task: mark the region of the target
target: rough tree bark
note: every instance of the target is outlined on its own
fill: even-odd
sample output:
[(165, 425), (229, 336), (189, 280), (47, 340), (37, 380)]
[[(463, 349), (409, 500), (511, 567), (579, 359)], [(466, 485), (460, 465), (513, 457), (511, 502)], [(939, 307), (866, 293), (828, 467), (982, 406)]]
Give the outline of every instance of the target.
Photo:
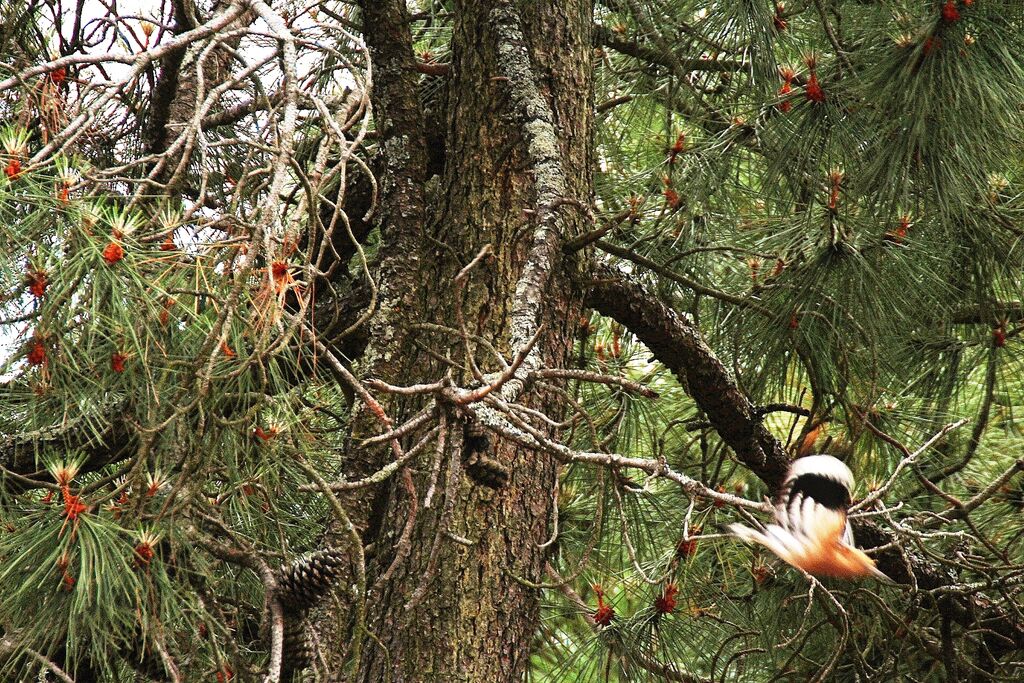
[[(570, 355), (582, 301), (581, 257), (561, 257), (560, 242), (588, 229), (586, 213), (570, 202), (591, 203), (592, 133), (592, 2), (456, 2), (447, 112), (446, 165), (442, 177), (426, 182), (413, 55), (403, 1), (364, 3), (364, 20), (375, 71), (374, 105), (383, 159), (380, 223), (382, 236), (381, 305), (359, 373), (395, 384), (435, 381), (452, 370), (427, 348), (464, 366), (467, 350), (484, 375), (503, 369), (492, 353), (454, 332), (422, 327), (422, 323), (454, 327), (461, 314), (470, 335), (484, 337), (509, 362), (537, 336), (523, 368), (564, 365)], [(407, 479), (400, 476), (373, 496), (354, 501), (355, 522), (374, 551), (368, 565), (368, 630), (376, 636), (364, 646), (359, 681), (501, 681), (517, 679), (524, 671), (538, 615), (538, 593), (516, 580), (540, 581), (547, 551), (539, 547), (548, 536), (557, 466), (551, 457), (490, 438), (490, 455), (509, 479), (493, 490), (464, 474), (463, 419), (455, 405), (441, 406), (444, 450), (426, 453), (412, 470), (417, 503), (413, 506)], [(388, 449), (359, 449), (357, 440), (381, 429), (364, 410), (354, 418), (351, 458), (356, 469), (370, 472), (394, 457)], [(556, 395), (522, 387), (514, 378), (499, 391), (525, 405), (557, 415)], [(423, 402), (408, 398), (384, 406), (396, 421), (420, 408)], [(457, 287), (455, 278), (487, 244), (495, 256), (479, 262)], [(480, 384), (482, 379), (460, 369), (450, 376), (457, 386)], [(424, 506), (436, 457), (441, 465), (430, 507)], [(411, 533), (403, 541), (403, 531), (411, 518)]]

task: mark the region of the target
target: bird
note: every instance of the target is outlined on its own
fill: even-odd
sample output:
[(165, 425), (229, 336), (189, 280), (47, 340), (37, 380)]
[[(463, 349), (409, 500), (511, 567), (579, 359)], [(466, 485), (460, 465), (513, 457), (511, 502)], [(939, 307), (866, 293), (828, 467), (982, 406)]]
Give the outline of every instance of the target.
[(830, 455), (816, 454), (798, 458), (790, 466), (774, 505), (774, 522), (758, 530), (739, 524), (728, 524), (729, 532), (744, 542), (761, 544), (790, 565), (816, 577), (827, 577), (851, 580), (872, 577), (888, 583), (893, 581), (877, 568), (874, 561), (856, 546), (847, 517), (854, 481), (853, 473), (843, 462)]

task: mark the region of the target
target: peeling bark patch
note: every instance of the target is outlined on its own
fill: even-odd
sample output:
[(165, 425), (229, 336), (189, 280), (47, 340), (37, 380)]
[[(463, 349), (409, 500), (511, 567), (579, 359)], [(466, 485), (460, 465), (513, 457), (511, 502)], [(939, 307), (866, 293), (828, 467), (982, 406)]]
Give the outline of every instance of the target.
[[(499, 74), (508, 80), (511, 116), (521, 124), (534, 179), (535, 203), (533, 209), (536, 225), (527, 260), (516, 286), (515, 304), (512, 313), (512, 348), (522, 348), (535, 332), (542, 313), (544, 291), (552, 271), (558, 264), (560, 239), (569, 231), (566, 225), (558, 225), (558, 217), (553, 207), (557, 200), (566, 196), (566, 182), (552, 109), (540, 91), (521, 28), (521, 20), (509, 2), (501, 2), (491, 10), (491, 23), (498, 42), (497, 49)], [(522, 368), (524, 373), (540, 366), (538, 355), (532, 352)]]

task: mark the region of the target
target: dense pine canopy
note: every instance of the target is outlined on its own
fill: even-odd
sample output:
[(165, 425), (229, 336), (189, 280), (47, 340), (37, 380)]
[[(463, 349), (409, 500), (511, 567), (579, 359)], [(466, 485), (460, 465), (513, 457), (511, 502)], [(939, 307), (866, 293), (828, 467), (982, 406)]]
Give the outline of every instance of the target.
[[(0, 10), (0, 680), (71, 681), (901, 681), (1020, 680), (1024, 674), (1024, 431), (1015, 411), (1024, 405), (1024, 4), (1017, 0), (364, 0), (172, 0), (126, 3), (5, 0)], [(856, 475), (850, 519), (856, 541), (894, 583), (816, 579), (723, 532), (728, 523), (764, 523), (792, 457), (832, 453)]]

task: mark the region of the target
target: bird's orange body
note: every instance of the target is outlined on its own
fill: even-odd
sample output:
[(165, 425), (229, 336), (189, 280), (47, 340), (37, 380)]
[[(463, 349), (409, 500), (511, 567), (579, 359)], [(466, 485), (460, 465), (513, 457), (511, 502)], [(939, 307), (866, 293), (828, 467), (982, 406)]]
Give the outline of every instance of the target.
[(878, 572), (875, 566), (875, 562), (862, 551), (842, 541), (842, 526), (836, 526), (834, 533), (819, 537), (816, 542), (812, 542), (781, 557), (786, 562), (814, 576), (847, 579), (855, 579), (877, 576)]
[(840, 544), (824, 550), (820, 553), (794, 559), (791, 564), (815, 576), (821, 576), (845, 579), (855, 579), (878, 575), (875, 562), (859, 549)]

